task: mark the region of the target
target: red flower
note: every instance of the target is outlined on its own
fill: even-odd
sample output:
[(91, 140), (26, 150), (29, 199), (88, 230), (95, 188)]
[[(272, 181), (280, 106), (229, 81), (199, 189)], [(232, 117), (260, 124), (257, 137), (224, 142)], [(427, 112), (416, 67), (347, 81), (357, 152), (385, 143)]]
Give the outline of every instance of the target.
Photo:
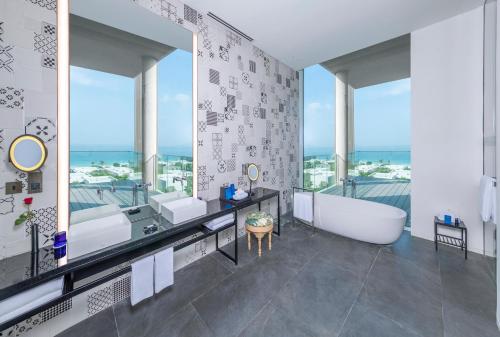
[(33, 200), (33, 197), (29, 197), (24, 199), (24, 204), (29, 205), (31, 205)]

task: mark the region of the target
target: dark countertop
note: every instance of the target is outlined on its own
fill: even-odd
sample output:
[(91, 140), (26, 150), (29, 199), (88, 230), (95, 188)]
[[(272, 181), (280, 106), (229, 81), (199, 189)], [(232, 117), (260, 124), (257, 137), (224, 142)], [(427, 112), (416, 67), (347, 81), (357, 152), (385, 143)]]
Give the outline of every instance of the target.
[[(233, 204), (216, 199), (207, 202), (207, 214), (176, 225), (172, 224), (155, 212), (151, 206), (147, 205), (139, 207), (142, 211), (138, 214), (128, 215), (127, 211), (124, 212), (132, 223), (132, 236), (130, 240), (69, 260), (65, 258), (55, 259), (52, 247), (43, 248), (39, 250), (37, 263), (33, 260), (31, 252), (28, 252), (0, 260), (0, 301), (21, 291), (26, 290), (54, 278), (60, 277), (70, 272), (88, 267), (128, 252), (143, 248), (158, 242), (185, 232), (194, 230), (205, 222), (279, 195), (279, 191), (263, 188), (254, 188), (253, 196), (241, 203)], [(143, 228), (155, 223), (159, 229), (155, 232), (150, 234), (145, 234)]]

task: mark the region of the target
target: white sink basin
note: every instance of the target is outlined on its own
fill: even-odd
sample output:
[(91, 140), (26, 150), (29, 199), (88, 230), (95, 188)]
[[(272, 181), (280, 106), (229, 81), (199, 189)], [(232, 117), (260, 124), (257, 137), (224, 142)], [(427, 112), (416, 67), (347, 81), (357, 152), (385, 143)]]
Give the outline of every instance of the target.
[(67, 250), (69, 259), (75, 258), (131, 239), (131, 223), (123, 213), (112, 215), (99, 218), (71, 225), (69, 229)]
[(70, 218), (70, 224), (72, 225), (87, 221), (96, 219), (116, 214), (121, 213), (120, 207), (116, 204), (107, 204), (109, 205), (100, 206), (81, 210), (72, 212)]
[(149, 203), (152, 208), (158, 213), (162, 212), (161, 211), (161, 206), (163, 203), (189, 197), (183, 192), (175, 191), (174, 192), (164, 193), (152, 196), (149, 197)]
[(207, 208), (206, 201), (201, 200), (191, 197), (181, 199), (161, 204), (161, 212), (162, 216), (166, 218), (170, 223), (177, 224), (206, 214)]

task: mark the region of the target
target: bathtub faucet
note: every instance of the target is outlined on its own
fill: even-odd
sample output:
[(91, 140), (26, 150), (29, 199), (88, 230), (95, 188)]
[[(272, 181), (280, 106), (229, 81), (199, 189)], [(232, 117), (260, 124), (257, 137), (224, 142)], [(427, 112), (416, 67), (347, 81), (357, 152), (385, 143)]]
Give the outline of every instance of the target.
[(342, 192), (344, 197), (346, 197), (347, 193), (347, 185), (350, 184), (351, 186), (351, 196), (352, 198), (356, 198), (356, 182), (354, 179), (350, 178), (342, 178), (340, 179), (342, 182)]
[(138, 195), (139, 190), (142, 190), (144, 199), (144, 203), (146, 204), (149, 202), (148, 199), (148, 188), (152, 186), (152, 183), (136, 183), (134, 182), (132, 189), (132, 205), (134, 206), (138, 206)]

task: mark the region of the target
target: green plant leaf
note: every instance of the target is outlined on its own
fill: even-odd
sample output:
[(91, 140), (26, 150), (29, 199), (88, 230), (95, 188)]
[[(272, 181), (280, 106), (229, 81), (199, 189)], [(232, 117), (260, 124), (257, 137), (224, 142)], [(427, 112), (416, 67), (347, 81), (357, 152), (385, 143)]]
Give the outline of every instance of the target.
[(15, 224), (16, 226), (21, 224), (25, 222), (28, 218), (29, 212), (25, 212), (23, 213), (15, 220)]

